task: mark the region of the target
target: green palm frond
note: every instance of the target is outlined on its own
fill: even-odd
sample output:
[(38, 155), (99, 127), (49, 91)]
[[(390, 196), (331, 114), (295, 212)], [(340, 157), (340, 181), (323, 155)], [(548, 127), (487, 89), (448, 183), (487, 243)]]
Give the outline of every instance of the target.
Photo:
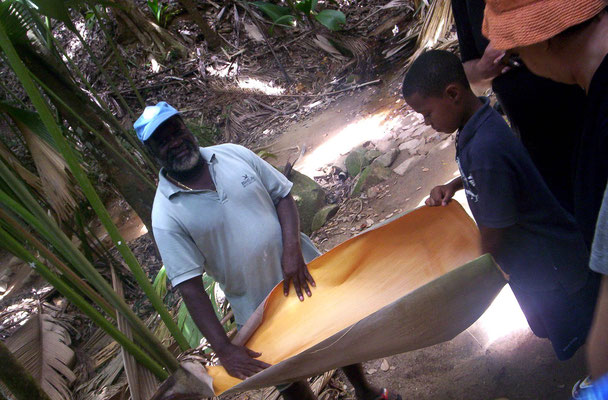
[(12, 106), (11, 104), (4, 102), (0, 102), (0, 112), (3, 112), (7, 114), (12, 118), (19, 121), (29, 128), (34, 133), (50, 145), (56, 150), (59, 151), (58, 147), (56, 146), (55, 142), (43, 123), (37, 113), (24, 109)]
[(2, 20), (7, 36), (13, 41), (24, 42), (22, 41), (27, 41), (27, 31), (36, 28), (34, 19), (28, 7), (22, 3), (14, 1), (6, 1), (0, 2), (0, 20)]

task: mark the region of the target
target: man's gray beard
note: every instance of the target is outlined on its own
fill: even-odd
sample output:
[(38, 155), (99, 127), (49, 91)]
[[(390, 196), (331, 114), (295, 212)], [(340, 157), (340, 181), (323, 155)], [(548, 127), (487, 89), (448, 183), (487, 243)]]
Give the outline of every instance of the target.
[(174, 160), (169, 163), (167, 167), (170, 171), (179, 172), (185, 172), (189, 171), (199, 164), (201, 157), (199, 149), (195, 148), (191, 153), (191, 154), (184, 158), (179, 160)]

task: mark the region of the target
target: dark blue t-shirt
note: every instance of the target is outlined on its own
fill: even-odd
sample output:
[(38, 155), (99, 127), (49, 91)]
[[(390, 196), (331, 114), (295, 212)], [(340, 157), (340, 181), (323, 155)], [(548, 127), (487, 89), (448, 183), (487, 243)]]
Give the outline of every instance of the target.
[(469, 205), (476, 221), (479, 226), (505, 229), (500, 248), (495, 256), (497, 263), (511, 276), (511, 283), (523, 290), (532, 291), (553, 290), (561, 287), (571, 293), (577, 292), (585, 283), (589, 273), (587, 268), (588, 254), (582, 236), (572, 216), (563, 209), (549, 190), (522, 144), (515, 136), (500, 115), (490, 107), (488, 98), (481, 98), (484, 104), (458, 133), (456, 160), (459, 166)]

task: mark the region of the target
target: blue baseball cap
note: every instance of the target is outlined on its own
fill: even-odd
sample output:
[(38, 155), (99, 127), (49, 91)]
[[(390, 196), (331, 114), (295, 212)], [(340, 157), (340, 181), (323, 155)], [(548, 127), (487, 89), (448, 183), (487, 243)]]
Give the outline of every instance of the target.
[(153, 106), (147, 106), (142, 114), (133, 125), (139, 139), (142, 143), (149, 139), (157, 128), (160, 125), (169, 118), (180, 113), (177, 110), (167, 103), (163, 101)]

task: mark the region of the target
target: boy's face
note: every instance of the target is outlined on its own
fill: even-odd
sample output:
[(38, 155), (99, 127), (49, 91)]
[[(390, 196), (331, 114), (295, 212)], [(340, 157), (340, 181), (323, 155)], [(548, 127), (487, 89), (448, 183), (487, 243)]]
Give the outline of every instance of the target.
[(460, 107), (458, 107), (459, 102), (446, 89), (441, 97), (432, 96), (424, 96), (417, 92), (405, 99), (408, 104), (418, 113), (422, 114), (425, 124), (430, 126), (438, 132), (450, 134), (460, 128), (462, 119)]

